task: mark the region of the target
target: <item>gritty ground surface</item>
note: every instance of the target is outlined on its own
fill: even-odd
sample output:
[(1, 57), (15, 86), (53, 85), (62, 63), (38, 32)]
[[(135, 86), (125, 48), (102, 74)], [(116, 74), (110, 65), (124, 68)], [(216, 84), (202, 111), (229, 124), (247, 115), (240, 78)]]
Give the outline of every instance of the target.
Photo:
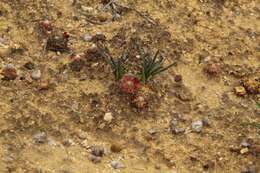
[[(102, 10), (103, 6), (99, 0), (78, 0), (74, 2), (69, 0), (1, 0), (0, 5), (0, 69), (11, 62), (17, 70), (19, 77), (12, 81), (0, 80), (0, 172), (73, 173), (108, 173), (113, 172), (132, 173), (213, 172), (237, 173), (249, 167), (259, 166), (259, 132), (260, 114), (257, 104), (260, 92), (239, 97), (234, 92), (234, 88), (240, 85), (241, 80), (260, 77), (260, 49), (259, 45), (260, 25), (260, 4), (255, 0), (179, 0), (175, 1), (161, 0), (134, 0), (116, 1), (120, 4), (131, 7), (143, 14), (139, 14), (132, 10), (122, 13), (119, 19), (112, 21), (111, 9)], [(93, 44), (82, 39), (85, 34), (94, 35), (98, 32), (105, 34), (111, 54), (118, 56), (127, 46), (135, 44), (134, 38), (139, 38), (139, 46), (145, 45), (155, 52), (159, 48), (167, 59), (166, 63), (176, 62), (176, 66), (158, 76), (149, 84), (156, 96), (146, 109), (140, 110), (134, 109), (114, 87), (115, 82), (109, 65), (101, 58), (87, 63), (80, 72), (72, 71), (67, 65), (70, 61), (68, 53), (57, 54), (51, 51), (43, 52), (42, 38), (38, 34), (38, 21), (48, 18), (58, 30), (70, 33), (70, 46), (73, 52), (82, 53)], [(106, 152), (99, 163), (94, 163), (89, 159), (91, 146), (102, 146)], [(29, 80), (33, 70), (28, 70), (23, 65), (28, 62), (32, 62), (36, 69), (40, 69), (42, 74), (40, 80)], [(203, 119), (209, 120), (209, 125), (204, 125), (201, 133), (192, 132), (191, 122)], [(186, 128), (185, 133), (175, 134), (170, 131), (170, 123), (173, 118), (179, 128)], [(39, 91), (38, 86), (42, 79), (51, 83), (47, 90)], [(119, 160), (125, 167), (115, 170), (109, 164), (114, 160)], [(203, 70), (210, 62), (217, 65), (217, 71)], [(113, 118), (111, 122), (105, 121), (103, 117), (108, 112), (112, 113)], [(123, 149), (116, 154), (110, 150), (111, 144)], [(174, 82), (175, 74), (182, 75), (182, 83)], [(241, 145), (242, 140), (247, 140), (250, 146)], [(113, 39), (114, 35), (119, 35), (119, 39)]]

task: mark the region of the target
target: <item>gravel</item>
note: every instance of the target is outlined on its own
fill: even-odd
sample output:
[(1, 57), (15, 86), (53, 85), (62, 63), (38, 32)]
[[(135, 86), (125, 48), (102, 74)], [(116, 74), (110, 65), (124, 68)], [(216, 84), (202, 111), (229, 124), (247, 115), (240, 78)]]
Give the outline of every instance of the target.
[(4, 79), (9, 80), (14, 80), (16, 79), (18, 75), (17, 76), (17, 71), (13, 64), (9, 64), (5, 65), (2, 71), (3, 72), (1, 72), (4, 77)]
[(203, 126), (205, 126), (209, 127), (210, 125), (209, 119), (207, 118), (203, 118), (202, 120)]
[(92, 146), (91, 149), (91, 154), (98, 157), (102, 157), (104, 154), (104, 148), (100, 146)]
[(111, 166), (115, 169), (125, 168), (123, 167), (125, 167), (122, 162), (115, 160), (111, 162)]
[(90, 42), (92, 40), (92, 36), (88, 34), (86, 34), (83, 36), (83, 40), (87, 42)]
[(31, 75), (32, 79), (37, 80), (39, 80), (41, 77), (41, 71), (39, 70), (34, 70)]
[(112, 121), (113, 117), (111, 112), (107, 112), (109, 113), (105, 113), (104, 118), (105, 121), (109, 123)]
[(89, 158), (89, 160), (93, 162), (94, 163), (100, 163), (101, 161), (101, 157), (96, 156), (94, 155), (90, 155)]
[(250, 147), (250, 143), (246, 140), (248, 139), (243, 139), (240, 145), (242, 146), (240, 147)]
[(152, 135), (155, 135), (157, 133), (156, 129), (152, 128), (148, 130), (148, 133)]
[(176, 134), (181, 134), (185, 132), (185, 128), (178, 128), (177, 125), (177, 121), (178, 120), (174, 119), (172, 121), (171, 119), (170, 125), (170, 129), (171, 133)]
[(36, 143), (45, 143), (47, 139), (47, 136), (45, 132), (40, 132), (36, 133), (33, 137), (33, 139), (34, 139)]
[(196, 121), (195, 120), (192, 124), (192, 131), (198, 133), (200, 133), (202, 130), (203, 126), (203, 122), (200, 120)]
[(35, 66), (32, 62), (28, 61), (30, 62), (25, 63), (24, 66), (25, 68), (29, 70), (33, 70)]

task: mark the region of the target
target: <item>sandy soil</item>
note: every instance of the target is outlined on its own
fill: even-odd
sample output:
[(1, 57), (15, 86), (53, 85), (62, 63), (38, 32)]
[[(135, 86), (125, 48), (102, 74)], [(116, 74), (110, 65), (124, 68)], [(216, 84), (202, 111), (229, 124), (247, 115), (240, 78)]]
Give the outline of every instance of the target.
[[(0, 0), (0, 70), (7, 64), (13, 64), (19, 76), (14, 80), (0, 80), (0, 172), (21, 173), (108, 173), (112, 172), (133, 173), (191, 173), (209, 172), (220, 173), (255, 172), (259, 171), (259, 159), (260, 143), (259, 137), (260, 111), (256, 104), (260, 102), (260, 46), (260, 4), (254, 0), (123, 0), (117, 3), (132, 8), (122, 12), (121, 17), (113, 21), (110, 7), (104, 11), (102, 3), (98, 0)], [(99, 32), (106, 36), (106, 44), (113, 56), (118, 56), (129, 46), (134, 56), (134, 47), (144, 46), (154, 52), (159, 49), (167, 60), (166, 65), (174, 61), (176, 66), (155, 77), (148, 85), (155, 96), (149, 100), (149, 106), (141, 110), (134, 108), (115, 86), (115, 80), (110, 67), (102, 57), (93, 60), (86, 56), (86, 63), (79, 73), (70, 69), (70, 53), (57, 53), (44, 50), (44, 38), (39, 32), (39, 22), (45, 19), (51, 21), (57, 32), (69, 32), (71, 52), (79, 54), (89, 49), (93, 43), (82, 39), (86, 34), (92, 36)], [(255, 80), (255, 92), (248, 91), (240, 96), (233, 89), (248, 79)], [(91, 146), (102, 146), (105, 152), (99, 163), (95, 163), (91, 157)], [(204, 124), (201, 133), (193, 132), (191, 123), (198, 120), (203, 120)], [(179, 128), (186, 128), (184, 133), (174, 134), (169, 127), (173, 119)], [(41, 79), (33, 80), (30, 76), (35, 69), (41, 69)], [(112, 160), (118, 160), (123, 164), (123, 168), (115, 169), (110, 165)], [(111, 122), (105, 121), (103, 117), (107, 113), (112, 113), (113, 118)], [(39, 86), (45, 80), (49, 83), (46, 90), (39, 90)], [(35, 65), (31, 71), (23, 66), (29, 61)], [(175, 75), (182, 75), (182, 82), (175, 82)], [(115, 152), (111, 151), (111, 146), (115, 146), (121, 151)], [(139, 59), (133, 58), (133, 64), (137, 63)], [(216, 69), (210, 72), (213, 63)]]

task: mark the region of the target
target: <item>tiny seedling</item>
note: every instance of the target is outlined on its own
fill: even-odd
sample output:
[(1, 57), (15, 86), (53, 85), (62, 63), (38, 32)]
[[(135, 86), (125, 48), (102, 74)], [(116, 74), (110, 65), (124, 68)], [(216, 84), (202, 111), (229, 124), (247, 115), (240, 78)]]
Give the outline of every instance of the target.
[(113, 73), (115, 77), (116, 80), (118, 81), (122, 78), (126, 71), (126, 69), (124, 65), (124, 63), (127, 59), (128, 57), (126, 53), (123, 53), (119, 58), (115, 59), (113, 57), (109, 55), (108, 62), (110, 64), (113, 71)]
[(141, 77), (141, 82), (145, 83), (153, 77), (158, 74), (169, 69), (171, 67), (175, 65), (175, 63), (173, 63), (165, 67), (163, 67), (164, 59), (160, 54), (158, 50), (153, 57), (149, 54), (144, 54), (142, 58), (143, 60), (142, 66), (141, 67), (141, 71), (139, 73), (140, 79)]

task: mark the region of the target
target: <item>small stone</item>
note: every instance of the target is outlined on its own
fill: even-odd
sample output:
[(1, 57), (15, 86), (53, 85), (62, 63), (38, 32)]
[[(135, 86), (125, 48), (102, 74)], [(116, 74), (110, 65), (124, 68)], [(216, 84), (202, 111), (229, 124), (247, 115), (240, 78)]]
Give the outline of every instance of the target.
[(91, 40), (91, 41), (96, 42), (102, 41), (100, 42), (106, 41), (106, 36), (102, 33), (95, 33), (97, 34), (93, 36)]
[(237, 86), (236, 88), (235, 86), (235, 91), (236, 95), (241, 96), (245, 96), (246, 95), (246, 91), (244, 87), (242, 86)]
[(206, 170), (212, 169), (215, 165), (213, 161), (209, 160), (207, 161), (205, 161), (207, 162), (203, 164), (203, 169)]
[(120, 19), (121, 17), (121, 15), (117, 13), (116, 13), (112, 15), (112, 20), (115, 21)]
[(182, 80), (182, 76), (181, 75), (177, 75), (174, 77), (174, 81), (177, 82), (181, 82)]
[(213, 63), (210, 63), (206, 65), (203, 70), (208, 74), (214, 76), (218, 75), (219, 73), (220, 75), (221, 70), (219, 66), (217, 64)]
[(34, 70), (31, 75), (32, 79), (37, 80), (39, 80), (41, 77), (41, 71), (39, 70)]
[(156, 129), (152, 128), (148, 130), (148, 133), (152, 135), (155, 135), (157, 133)]
[(133, 97), (132, 102), (133, 106), (139, 109), (142, 109), (148, 106), (148, 102), (149, 98), (148, 100), (148, 95), (142, 94), (143, 93), (139, 93), (137, 94), (136, 94), (134, 98)]
[(75, 143), (72, 139), (68, 138), (64, 140), (62, 141), (64, 142), (62, 142), (64, 146), (68, 147), (71, 146), (75, 145)]
[(41, 81), (38, 87), (39, 90), (48, 90), (50, 86), (50, 84), (48, 80), (45, 80)]
[(247, 139), (243, 139), (240, 145), (242, 147), (250, 147), (250, 143), (248, 143)]
[(83, 11), (90, 13), (94, 11), (94, 8), (82, 5), (81, 8)]
[(79, 138), (82, 139), (86, 139), (87, 137), (87, 133), (88, 132), (80, 131), (78, 135)]
[(54, 140), (50, 138), (48, 138), (48, 145), (52, 146), (56, 146), (57, 145), (55, 141), (56, 140)]
[(40, 132), (36, 133), (33, 137), (36, 143), (45, 143), (47, 139), (47, 136), (45, 132)]
[(103, 129), (106, 125), (106, 123), (100, 123), (98, 126), (99, 129)]
[(244, 148), (240, 150), (241, 155), (242, 154), (245, 154), (249, 152), (249, 149), (248, 148)]
[(109, 113), (105, 113), (104, 118), (105, 121), (109, 123), (112, 121), (113, 117), (111, 112), (107, 112)]
[(111, 166), (115, 169), (118, 169), (126, 167), (119, 161), (114, 160), (114, 161), (111, 162)]
[(170, 123), (170, 128), (175, 128), (177, 125), (177, 120), (176, 119), (172, 119)]
[(35, 65), (31, 62), (30, 61), (26, 63), (25, 62), (24, 67), (29, 70), (30, 70), (34, 69)]
[[(97, 60), (101, 58), (103, 56), (101, 50), (95, 45), (97, 44), (93, 44), (91, 47), (84, 52), (85, 54), (86, 59), (92, 61)], [(93, 39), (92, 40), (93, 42)]]
[(15, 68), (12, 64), (7, 64), (9, 65), (4, 66), (3, 71), (2, 69), (1, 74), (5, 77), (2, 79), (7, 80), (14, 80), (16, 79), (18, 75), (17, 76), (17, 72)]
[(88, 140), (83, 140), (80, 144), (85, 148), (89, 148), (89, 144)]
[(155, 169), (160, 170), (161, 168), (162, 167), (158, 164), (156, 164), (155, 167)]
[(173, 129), (172, 132), (174, 134), (180, 134), (185, 133), (186, 129), (184, 128), (177, 128), (177, 127)]
[[(79, 106), (78, 102), (74, 101), (71, 106), (71, 110), (74, 112), (77, 112), (79, 108)], [(81, 129), (80, 132), (82, 132)]]
[(208, 128), (210, 125), (210, 123), (208, 118), (204, 118), (202, 119), (203, 125), (203, 126), (207, 126)]
[(171, 119), (170, 125), (170, 129), (171, 133), (176, 134), (180, 134), (185, 132), (185, 128), (178, 128), (177, 126), (177, 122), (174, 118), (172, 121)]
[(83, 40), (87, 42), (93, 41), (92, 40), (92, 36), (88, 34), (86, 34), (83, 36)]
[(104, 148), (100, 146), (92, 146), (91, 149), (91, 154), (98, 157), (102, 157), (104, 154)]
[(89, 160), (96, 164), (96, 163), (100, 163), (101, 161), (101, 157), (96, 156), (94, 155), (90, 155), (89, 158)]
[(166, 158), (166, 165), (169, 167), (175, 167), (176, 166), (176, 162), (173, 160), (169, 158)]
[(76, 21), (79, 21), (80, 19), (80, 17), (78, 16), (73, 16), (72, 19)]
[(195, 132), (200, 133), (202, 130), (203, 126), (203, 122), (200, 120), (193, 122), (192, 125), (192, 131)]
[(123, 147), (122, 145), (118, 143), (115, 143), (111, 145), (110, 150), (115, 153), (118, 153), (122, 151)]

